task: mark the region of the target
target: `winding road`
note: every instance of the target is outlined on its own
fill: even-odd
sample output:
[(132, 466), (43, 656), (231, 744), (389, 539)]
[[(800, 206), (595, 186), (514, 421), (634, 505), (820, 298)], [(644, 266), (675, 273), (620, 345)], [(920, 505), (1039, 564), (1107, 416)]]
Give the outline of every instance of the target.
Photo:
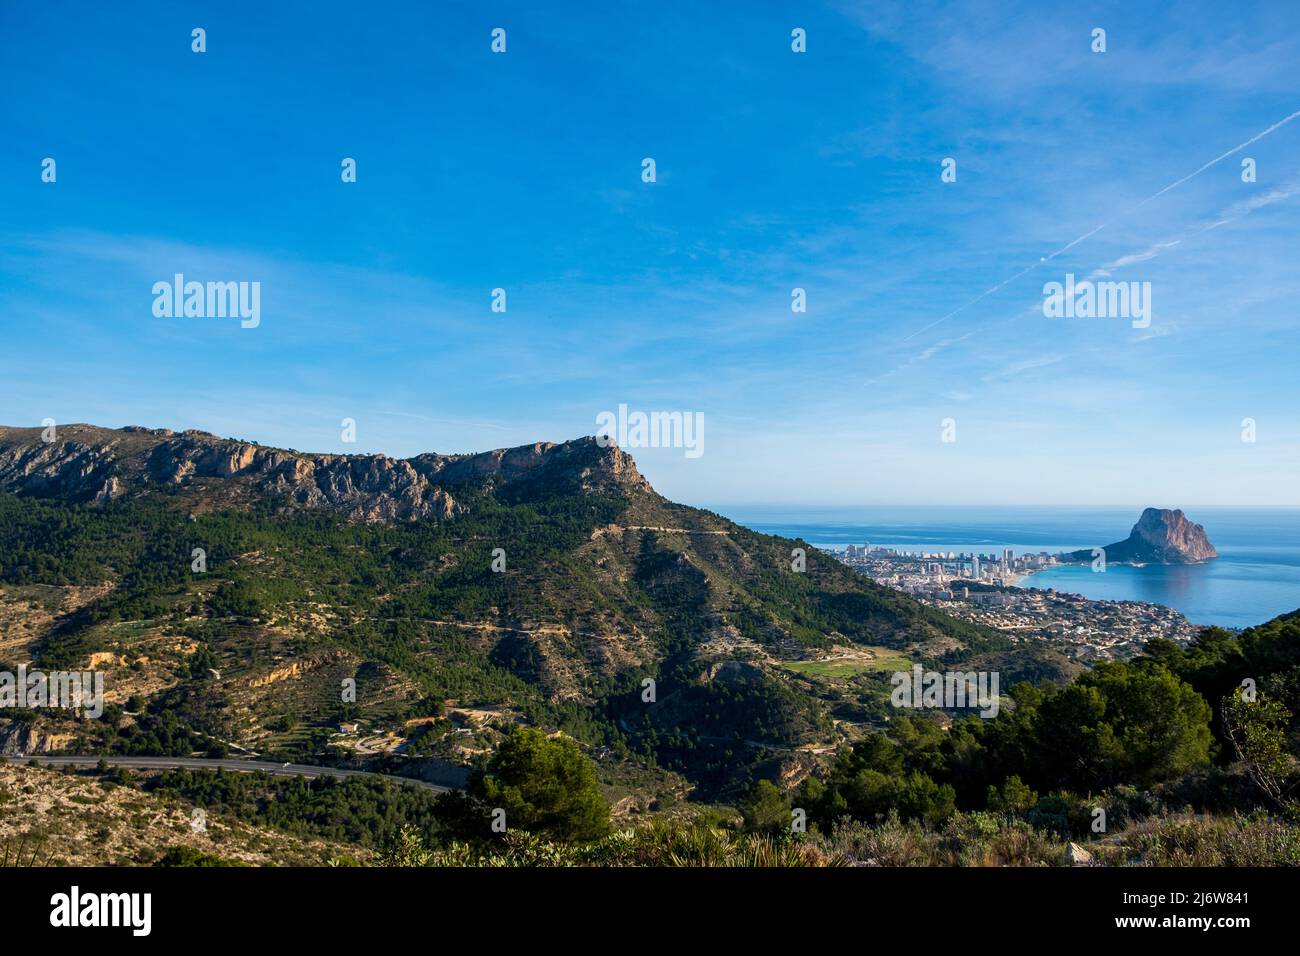
[(121, 756), (104, 755), (72, 756), (36, 754), (14, 759), (33, 760), (42, 765), (84, 767), (96, 767), (102, 759), (108, 766), (141, 769), (173, 769), (224, 770), (234, 772), (262, 772), (278, 776), (294, 776), (312, 778), (326, 776), (342, 779), (353, 777), (373, 778), (401, 784), (412, 785), (438, 792), (447, 792), (453, 788), (417, 779), (363, 771), (299, 764), (224, 758)]

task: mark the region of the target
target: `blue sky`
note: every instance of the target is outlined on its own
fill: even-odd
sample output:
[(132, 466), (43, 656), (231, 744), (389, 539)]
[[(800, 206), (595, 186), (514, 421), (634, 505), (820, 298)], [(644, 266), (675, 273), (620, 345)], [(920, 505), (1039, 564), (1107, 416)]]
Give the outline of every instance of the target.
[[(313, 451), (464, 452), (593, 433), (598, 413), (619, 407), (704, 413), (704, 454), (633, 448), (642, 469), (664, 494), (687, 503), (1300, 505), (1300, 311), (1300, 117), (1157, 197), (1157, 193), (1300, 109), (1300, 9), (1291, 4), (1170, 4), (1164, 12), (1123, 4), (866, 4), (262, 3), (50, 4), (0, 5), (0, 423), (76, 422), (190, 427)], [(1096, 271), (1152, 285), (1153, 322), (1043, 318), (1043, 283)], [(261, 282), (261, 326), (243, 330), (236, 319), (155, 318), (151, 285), (179, 271), (191, 279)], [(358, 182), (341, 183), (341, 158), (357, 159)], [(791, 313), (791, 288), (807, 289), (808, 312)], [(507, 29), (507, 53), (489, 51), (492, 28)], [(490, 311), (492, 288), (507, 289), (508, 312)], [(191, 53), (192, 28), (207, 30), (207, 53)], [(807, 30), (807, 53), (790, 51), (792, 28)], [(1092, 28), (1107, 30), (1107, 52), (1090, 52)], [(1258, 182), (1240, 181), (1244, 156), (1256, 159)], [(657, 183), (641, 182), (642, 158), (656, 159)], [(940, 181), (943, 158), (957, 159), (957, 182)], [(341, 441), (342, 418), (357, 420), (357, 443)], [(57, 160), (57, 182), (41, 182), (43, 158)], [(1105, 228), (1044, 263), (1038, 261), (1105, 223)], [(1241, 441), (1243, 418), (1256, 420), (1257, 441)], [(940, 441), (943, 419), (956, 421), (956, 442)]]

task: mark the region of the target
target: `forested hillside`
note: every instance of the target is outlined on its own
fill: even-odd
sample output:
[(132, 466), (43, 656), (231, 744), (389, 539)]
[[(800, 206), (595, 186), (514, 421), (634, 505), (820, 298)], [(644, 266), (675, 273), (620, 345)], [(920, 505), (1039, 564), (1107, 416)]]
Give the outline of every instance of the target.
[[(400, 754), (435, 753), (467, 761), (496, 738), (488, 727), (460, 727), (446, 715), (493, 713), (498, 731), (519, 720), (565, 732), (614, 759), (682, 773), (703, 794), (745, 789), (767, 767), (850, 739), (885, 714), (888, 672), (911, 662), (1001, 656), (1006, 674), (1061, 675), (1065, 665), (1016, 649), (996, 633), (956, 621), (873, 583), (803, 543), (760, 535), (711, 513), (670, 503), (650, 489), (627, 454), (589, 439), (467, 456), (423, 456), (404, 463), (376, 456), (312, 456), (202, 435), (68, 426), (61, 443), (45, 443), (37, 430), (0, 429), (0, 571), (7, 617), (26, 620), (25, 637), (0, 646), (10, 664), (31, 659), (44, 668), (98, 667), (107, 671), (110, 719), (70, 729), (81, 745), (144, 753), (235, 747), (300, 757), (392, 761)], [(355, 721), (389, 739), (364, 755), (338, 752), (337, 727)], [(800, 671), (799, 662), (835, 652), (859, 665), (848, 679), (826, 681)], [(339, 693), (346, 680), (356, 681), (355, 701)], [(441, 501), (435, 514), (412, 503)]]

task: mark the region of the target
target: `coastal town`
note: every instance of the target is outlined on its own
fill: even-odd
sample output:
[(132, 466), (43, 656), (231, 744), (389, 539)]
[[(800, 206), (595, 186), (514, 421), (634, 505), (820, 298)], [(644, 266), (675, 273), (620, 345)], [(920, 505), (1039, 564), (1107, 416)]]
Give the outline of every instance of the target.
[(1068, 592), (1017, 586), (1029, 575), (1061, 563), (1058, 557), (1045, 552), (1016, 554), (1010, 547), (995, 553), (940, 551), (905, 551), (863, 544), (830, 551), (836, 557), (878, 583), (906, 593), (961, 620), (989, 626), (1020, 640), (1040, 640), (1079, 662), (1129, 659), (1137, 655), (1148, 641), (1159, 636), (1185, 646), (1201, 629), (1172, 608), (1148, 602), (1091, 600)]

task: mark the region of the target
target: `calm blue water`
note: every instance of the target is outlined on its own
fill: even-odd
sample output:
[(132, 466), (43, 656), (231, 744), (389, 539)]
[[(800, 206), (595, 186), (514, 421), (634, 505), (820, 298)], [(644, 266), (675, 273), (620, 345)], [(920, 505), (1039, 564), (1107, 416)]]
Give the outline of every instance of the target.
[[(1187, 511), (1190, 519), (1203, 525), (1220, 558), (1202, 565), (1179, 567), (1150, 566), (1142, 567), (1109, 566), (1104, 573), (1094, 573), (1087, 567), (1057, 567), (1021, 580), (1021, 586), (1071, 591), (1093, 599), (1150, 601), (1175, 608), (1195, 623), (1246, 627), (1300, 607), (1300, 510), (1198, 508)], [(880, 507), (809, 509), (716, 506), (712, 509), (760, 532), (800, 538), (820, 547), (867, 543), (906, 550), (999, 551), (1003, 548), (1052, 553), (1106, 545), (1126, 538), (1143, 508)]]

